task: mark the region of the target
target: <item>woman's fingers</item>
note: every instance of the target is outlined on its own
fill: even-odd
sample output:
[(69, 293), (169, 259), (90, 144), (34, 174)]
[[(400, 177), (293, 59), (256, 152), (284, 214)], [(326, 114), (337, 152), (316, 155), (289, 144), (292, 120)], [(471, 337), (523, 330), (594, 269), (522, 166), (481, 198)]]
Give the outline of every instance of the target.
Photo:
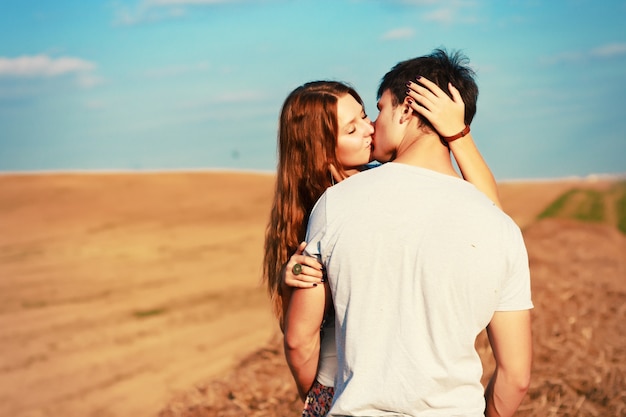
[(322, 282), (324, 276), (321, 263), (316, 260), (318, 259), (308, 256), (302, 254), (306, 246), (306, 242), (302, 242), (299, 246), (286, 265), (284, 277), (284, 282), (287, 286), (299, 288), (311, 288)]
[(447, 96), (445, 92), (435, 83), (431, 81), (424, 77), (417, 77), (417, 82), (421, 84), (427, 88), (429, 92), (431, 92), (434, 96), (438, 97)]
[(299, 288), (310, 288), (315, 286), (323, 282), (323, 273), (317, 269), (306, 266), (302, 266), (302, 272), (296, 275), (291, 271), (287, 271), (285, 275), (285, 283), (287, 286)]
[(449, 96), (434, 83), (424, 77), (420, 77), (417, 83), (413, 82), (406, 83), (410, 90), (407, 90), (407, 95), (409, 99), (408, 103), (412, 109), (430, 121), (433, 126), (441, 136), (451, 136), (464, 128), (464, 104), (457, 89), (450, 84), (448, 86), (452, 98)]
[(298, 247), (295, 253), (295, 255), (302, 255), (307, 244), (306, 242), (301, 242)]
[(463, 103), (463, 101), (461, 95), (459, 91), (452, 83), (448, 83), (448, 88), (451, 94), (454, 101), (454, 102), (459, 103)]
[(303, 256), (302, 257), (299, 262), (293, 262), (288, 270), (291, 274), (297, 277), (301, 275), (314, 277), (321, 278), (323, 275), (322, 267), (314, 258)]
[(416, 82), (410, 81), (406, 84), (409, 88), (408, 95), (415, 99), (421, 99), (426, 103), (438, 104), (445, 103), (449, 101), (457, 101), (454, 97), (456, 91), (456, 95), (460, 100), (460, 95), (457, 89), (455, 89), (450, 82), (448, 88), (452, 87), (454, 92), (450, 89), (451, 95), (453, 96), (452, 100), (438, 85), (423, 77), (420, 77)]
[[(420, 105), (422, 108), (429, 109), (432, 105), (432, 99), (436, 98), (434, 94), (429, 90), (425, 88), (414, 82), (411, 81), (407, 83), (408, 90), (407, 91), (407, 95)], [(411, 106), (414, 110), (419, 111), (419, 106)]]
[(293, 264), (298, 263), (302, 264), (304, 266), (308, 266), (315, 269), (322, 271), (322, 265), (316, 258), (309, 256), (303, 255), (304, 250), (307, 244), (306, 242), (301, 242), (296, 251), (291, 257), (289, 263), (291, 263), (293, 269)]

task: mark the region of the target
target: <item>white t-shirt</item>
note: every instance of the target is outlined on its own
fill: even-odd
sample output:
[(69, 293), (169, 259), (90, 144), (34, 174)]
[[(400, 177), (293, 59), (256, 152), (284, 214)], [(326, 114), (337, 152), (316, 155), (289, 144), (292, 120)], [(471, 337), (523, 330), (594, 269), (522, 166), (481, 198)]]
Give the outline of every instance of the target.
[(320, 351), (320, 355), (316, 379), (320, 384), (329, 387), (334, 387), (334, 380), (338, 369), (337, 360), (337, 354), (335, 332), (335, 325), (334, 320), (325, 324), (323, 330), (323, 336), (321, 340)]
[(474, 346), (476, 337), (487, 325), (495, 312), (532, 309), (527, 253), (520, 230), (513, 221), (472, 185), (464, 180), (425, 169), (397, 163), (390, 163), (352, 177), (327, 190), (315, 206), (309, 220), (306, 253), (319, 258), (326, 268), (335, 308), (338, 371), (335, 382), (335, 398), (329, 415), (474, 416), (484, 416), (484, 391), (480, 381), (483, 367)]

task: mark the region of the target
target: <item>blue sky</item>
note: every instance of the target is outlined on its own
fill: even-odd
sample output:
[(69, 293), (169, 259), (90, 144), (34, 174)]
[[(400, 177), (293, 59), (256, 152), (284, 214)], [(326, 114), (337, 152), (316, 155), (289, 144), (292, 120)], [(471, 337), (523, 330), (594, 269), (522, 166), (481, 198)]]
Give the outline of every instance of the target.
[(438, 47), (466, 52), (476, 72), (480, 91), (477, 116), (472, 125), (473, 135), (498, 180), (626, 173), (626, 1), (620, 0), (291, 0), (56, 0), (0, 0), (0, 171), (205, 169), (216, 168), (272, 171), (275, 167), (277, 117), (284, 98), (294, 87), (317, 78), (347, 81), (361, 93), (370, 117), (376, 118), (375, 94), (380, 77), (398, 61), (424, 54)]

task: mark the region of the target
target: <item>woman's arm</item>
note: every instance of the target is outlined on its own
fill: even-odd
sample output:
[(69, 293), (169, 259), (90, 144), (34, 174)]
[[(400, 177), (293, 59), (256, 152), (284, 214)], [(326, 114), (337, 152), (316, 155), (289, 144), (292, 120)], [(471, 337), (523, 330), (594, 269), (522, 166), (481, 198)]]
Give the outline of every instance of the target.
[(461, 138), (448, 143), (452, 152), (464, 178), (485, 194), (490, 199), (501, 209), (502, 208), (495, 179), (490, 169), (477, 148), (470, 133)]
[[(440, 136), (449, 137), (461, 132), (465, 128), (464, 115), (465, 107), (459, 92), (451, 83), (448, 86), (452, 99), (435, 84), (423, 77), (419, 77), (418, 83), (410, 82), (406, 85), (410, 88), (407, 92), (413, 110), (425, 117), (429, 120)], [(491, 171), (476, 146), (470, 133), (449, 143), (450, 148), (465, 180), (469, 181), (492, 200), (497, 206), (501, 208), (496, 181)]]
[(320, 330), (327, 304), (331, 300), (327, 283), (310, 289), (293, 289), (284, 320), (284, 347), (286, 359), (297, 386), (300, 397), (304, 401), (316, 377), (319, 360), (320, 346)]
[[(323, 275), (322, 266), (315, 258), (308, 256), (302, 254), (306, 246), (306, 242), (301, 242), (296, 251), (281, 268), (278, 292), (282, 302), (282, 313), (280, 321), (280, 327), (284, 334), (284, 319), (286, 316), (292, 293), (294, 288), (313, 288), (322, 283), (323, 283)], [(300, 274), (294, 274), (294, 266), (300, 263)]]

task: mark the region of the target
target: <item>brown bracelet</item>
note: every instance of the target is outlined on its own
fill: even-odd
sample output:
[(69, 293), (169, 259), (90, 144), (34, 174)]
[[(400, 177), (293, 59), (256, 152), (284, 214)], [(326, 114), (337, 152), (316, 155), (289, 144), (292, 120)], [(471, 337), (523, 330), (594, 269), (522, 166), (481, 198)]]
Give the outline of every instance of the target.
[(468, 125), (466, 125), (462, 131), (452, 136), (447, 137), (443, 137), (442, 135), (442, 139), (444, 139), (448, 143), (465, 136), (466, 135), (470, 132), (470, 126)]

